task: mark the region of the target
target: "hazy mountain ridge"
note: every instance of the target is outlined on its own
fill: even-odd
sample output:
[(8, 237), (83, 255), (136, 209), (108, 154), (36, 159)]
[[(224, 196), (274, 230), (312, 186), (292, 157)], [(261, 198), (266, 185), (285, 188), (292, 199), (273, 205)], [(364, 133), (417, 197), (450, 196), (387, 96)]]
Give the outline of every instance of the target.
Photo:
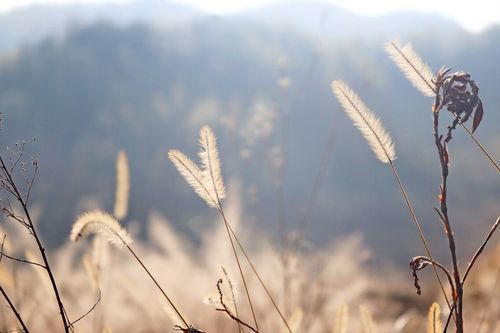
[[(18, 9), (0, 16), (0, 29), (3, 33), (0, 37), (0, 50), (10, 50), (24, 44), (36, 42), (50, 36), (63, 36), (70, 28), (81, 27), (101, 21), (122, 25), (142, 23), (162, 28), (170, 28), (190, 24), (200, 19), (211, 17), (211, 15), (199, 10), (179, 3), (159, 0), (139, 0), (134, 2), (121, 4), (89, 4), (39, 5)], [(227, 16), (228, 19), (243, 20), (268, 26), (272, 28), (289, 29), (323, 38), (341, 38), (357, 36), (384, 38), (392, 37), (396, 31), (404, 35), (422, 29), (442, 33), (448, 32), (453, 33), (463, 30), (458, 23), (450, 19), (434, 14), (404, 12), (370, 17), (354, 13), (331, 4), (316, 2), (293, 2), (273, 4)], [(425, 22), (424, 28), (421, 22)]]
[[(160, 32), (141, 25), (119, 28), (104, 23), (74, 30), (62, 41), (46, 40), (39, 44), (23, 48), (16, 60), (0, 66), (0, 108), (5, 118), (1, 143), (36, 137), (38, 142), (32, 147), (40, 161), (40, 176), (35, 188), (35, 202), (43, 208), (42, 221), (46, 237), (54, 244), (62, 240), (77, 213), (97, 199), (106, 210), (111, 208), (114, 190), (114, 157), (120, 148), (126, 149), (131, 163), (132, 177), (131, 220), (142, 220), (154, 209), (160, 210), (183, 228), (199, 226), (210, 212), (184, 183), (167, 160), (166, 151), (175, 147), (195, 154), (199, 127), (206, 123), (212, 125), (219, 138), (225, 180), (240, 177), (249, 218), (246, 222), (273, 229), (276, 216), (275, 178), (269, 156), (278, 155), (284, 111), (289, 113), (285, 178), (287, 223), (294, 226), (304, 208), (329, 133), (336, 132), (334, 152), (313, 217), (312, 238), (321, 241), (352, 230), (363, 230), (371, 244), (382, 250), (406, 247), (395, 255), (406, 258), (415, 252), (406, 243), (415, 235), (390, 174), (373, 156), (340, 109), (330, 92), (331, 79), (343, 79), (354, 87), (370, 107), (379, 114), (395, 139), (400, 169), (427, 229), (440, 236), (440, 227), (432, 213), (438, 181), (429, 112), (431, 102), (412, 88), (392, 65), (382, 49), (381, 39), (344, 38), (324, 46), (306, 36), (284, 31), (275, 32), (266, 26), (222, 18), (206, 18), (188, 26)], [(500, 123), (500, 103), (496, 83), (500, 75), (498, 60), (500, 28), (495, 27), (476, 37), (458, 30), (453, 40), (434, 35), (413, 40), (416, 49), (435, 69), (444, 64), (472, 72), (480, 86), (485, 108), (485, 118), (477, 134), (496, 156), (500, 155), (500, 140), (496, 124)], [(458, 237), (470, 233), (468, 222), (474, 217), (477, 224), (487, 225), (500, 195), (494, 172), (459, 130), (452, 144), (455, 195), (450, 199), (460, 227)], [(272, 125), (273, 132), (261, 133), (262, 124), (252, 118), (255, 113)], [(284, 76), (292, 80), (289, 89), (280, 88), (275, 82)]]
[(83, 27), (100, 21), (107, 22), (123, 26), (140, 23), (147, 23), (153, 26), (166, 27), (172, 27), (190, 23), (201, 17), (207, 15), (201, 11), (179, 3), (158, 0), (143, 0), (134, 2), (119, 4), (115, 3), (93, 4), (38, 5), (17, 9), (0, 16), (0, 29), (3, 33), (0, 37), (0, 49), (8, 50), (24, 44), (36, 42), (51, 36), (64, 36), (68, 29)]

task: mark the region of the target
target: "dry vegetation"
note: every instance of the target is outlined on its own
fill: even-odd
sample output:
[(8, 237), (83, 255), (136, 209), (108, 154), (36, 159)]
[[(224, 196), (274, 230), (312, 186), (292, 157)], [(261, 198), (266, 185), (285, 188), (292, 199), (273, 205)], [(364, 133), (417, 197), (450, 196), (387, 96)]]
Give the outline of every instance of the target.
[[(2, 159), (3, 210), (6, 216), (1, 225), (0, 283), (3, 299), (0, 314), (0, 332), (26, 331), (35, 332), (165, 332), (176, 330), (189, 333), (204, 332), (333, 332), (443, 332), (500, 332), (499, 274), (500, 247), (482, 255), (499, 222), (498, 218), (473, 259), (462, 259), (459, 266), (455, 251), (452, 223), (448, 217), (446, 203), (449, 153), (447, 148), (456, 125), (462, 126), (497, 170), (499, 166), (472, 134), (481, 121), (483, 110), (477, 87), (468, 74), (441, 69), (435, 76), (409, 45), (402, 47), (394, 42), (388, 44), (387, 50), (414, 86), (424, 94), (435, 99), (432, 107), (436, 144), (443, 177), (436, 212), (446, 232), (443, 240), (450, 243), (451, 264), (442, 264), (434, 260), (409, 197), (397, 171), (395, 145), (380, 121), (345, 82), (332, 82), (333, 92), (365, 138), (378, 159), (390, 167), (421, 241), (426, 255), (414, 258), (410, 263), (415, 281), (392, 270), (376, 271), (368, 266), (372, 253), (365, 247), (361, 235), (352, 235), (317, 249), (298, 234), (287, 235), (283, 244), (278, 244), (259, 231), (248, 228), (241, 213), (240, 186), (236, 180), (224, 185), (215, 135), (207, 125), (200, 130), (200, 166), (178, 150), (171, 150), (167, 155), (190, 186), (218, 215), (214, 216), (207, 210), (207, 228), (196, 235), (197, 243), (176, 231), (165, 217), (153, 211), (145, 222), (148, 237), (141, 240), (137, 235), (143, 223), (132, 221), (126, 231), (120, 222), (126, 219), (130, 184), (127, 156), (123, 151), (118, 154), (115, 204), (112, 214), (98, 209), (84, 213), (76, 219), (70, 238), (74, 241), (93, 235), (92, 240), (66, 244), (47, 257), (36, 227), (36, 207), (30, 207), (30, 194), (36, 175), (37, 161), (26, 172), (22, 154), (23, 147)], [(448, 110), (456, 117), (440, 135), (439, 112)], [(431, 265), (435, 272), (419, 283), (417, 272)], [(27, 188), (19, 188), (19, 177), (28, 178)], [(472, 131), (463, 125), (471, 115), (473, 119)], [(417, 297), (411, 286), (413, 282), (419, 294), (424, 288), (423, 296)]]

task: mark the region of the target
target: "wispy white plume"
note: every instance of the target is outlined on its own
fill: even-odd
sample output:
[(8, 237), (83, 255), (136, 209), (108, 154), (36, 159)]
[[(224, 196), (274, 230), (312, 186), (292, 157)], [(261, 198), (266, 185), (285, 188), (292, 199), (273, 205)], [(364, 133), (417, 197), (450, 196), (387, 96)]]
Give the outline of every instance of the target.
[(205, 184), (209, 184), (208, 189), (212, 198), (216, 198), (217, 202), (225, 197), (225, 187), (221, 173), (221, 169), (215, 134), (213, 132), (210, 127), (204, 126), (200, 131), (200, 137), (199, 141), (200, 147), (199, 157), (201, 161), (203, 179)]
[(435, 94), (435, 86), (433, 82), (433, 73), (429, 66), (420, 58), (409, 43), (403, 46), (400, 45), (398, 41), (396, 40), (386, 43), (385, 49), (397, 66), (411, 83), (420, 91), (426, 96), (433, 97)]
[(170, 150), (168, 153), (169, 158), (172, 162), (179, 172), (187, 182), (204, 201), (211, 207), (218, 207), (217, 199), (212, 196), (211, 192), (209, 192), (210, 184), (206, 184), (204, 175), (202, 171), (194, 162), (181, 152), (177, 150)]
[(120, 151), (117, 157), (116, 166), (116, 190), (114, 210), (114, 215), (117, 220), (121, 220), (126, 217), (128, 208), (130, 181), (129, 165), (126, 153), (124, 151)]
[(210, 207), (219, 208), (221, 199), (225, 198), (225, 188), (221, 172), (220, 162), (217, 149), (216, 138), (213, 132), (208, 126), (204, 126), (200, 131), (200, 137), (199, 142), (200, 148), (199, 157), (201, 161), (201, 168), (185, 155), (177, 150), (170, 150), (168, 154), (169, 158), (183, 177), (201, 198), (206, 201)]
[(443, 331), (442, 324), (440, 316), (441, 315), (440, 311), (440, 307), (438, 303), (433, 303), (429, 309), (428, 316), (428, 321), (427, 332), (430, 333), (442, 332)]
[(336, 314), (335, 324), (334, 328), (333, 333), (347, 333), (347, 332), (349, 313), (348, 305), (344, 302), (337, 311)]
[(98, 211), (87, 212), (79, 216), (73, 226), (70, 237), (71, 240), (76, 242), (80, 238), (92, 234), (98, 234), (103, 236), (112, 244), (118, 247), (130, 244), (132, 240), (130, 236), (114, 217), (107, 213), (96, 210)]
[(388, 163), (396, 158), (395, 148), (391, 138), (383, 126), (381, 122), (368, 108), (357, 95), (348, 85), (341, 81), (333, 81), (331, 87), (334, 94), (342, 106), (349, 117), (353, 120), (354, 124), (361, 132), (367, 141), (370, 147), (380, 161), (384, 163)]

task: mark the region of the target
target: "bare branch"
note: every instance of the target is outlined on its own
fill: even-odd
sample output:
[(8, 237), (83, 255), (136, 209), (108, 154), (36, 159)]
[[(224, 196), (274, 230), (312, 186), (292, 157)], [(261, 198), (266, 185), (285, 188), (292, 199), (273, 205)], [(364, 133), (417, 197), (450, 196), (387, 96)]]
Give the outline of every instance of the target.
[(221, 312), (225, 312), (228, 316), (239, 324), (240, 324), (246, 327), (256, 333), (260, 333), (259, 331), (250, 325), (246, 323), (239, 318), (233, 314), (231, 312), (227, 307), (223, 300), (223, 294), (221, 288), (222, 279), (219, 279), (216, 284), (219, 295), (219, 300), (222, 307), (223, 308), (217, 308), (216, 310)]

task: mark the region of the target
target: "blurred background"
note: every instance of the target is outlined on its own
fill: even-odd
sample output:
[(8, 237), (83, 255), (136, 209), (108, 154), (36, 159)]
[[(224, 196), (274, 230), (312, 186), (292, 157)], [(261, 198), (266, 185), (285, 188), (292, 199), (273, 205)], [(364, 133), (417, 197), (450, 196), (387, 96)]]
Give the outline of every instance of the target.
[[(116, 1), (86, 1), (0, 0), (0, 109), (4, 119), (0, 136), (3, 147), (25, 139), (27, 156), (35, 155), (40, 167), (33, 194), (33, 202), (45, 240), (52, 249), (65, 242), (74, 218), (84, 210), (95, 207), (110, 210), (114, 201), (115, 159), (120, 148), (127, 152), (131, 169), (130, 221), (142, 221), (155, 210), (169, 218), (180, 232), (196, 240), (196, 231), (208, 228), (207, 218), (216, 216), (187, 186), (167, 159), (167, 151), (175, 147), (193, 156), (197, 151), (197, 133), (202, 125), (209, 124), (217, 135), (225, 180), (238, 182), (243, 214), (241, 225), (266, 232), (271, 240), (278, 241), (280, 224), (287, 233), (306, 225), (306, 239), (315, 247), (358, 231), (379, 260), (403, 264), (423, 250), (389, 169), (378, 162), (329, 91), (332, 79), (345, 80), (381, 118), (396, 143), (398, 167), (435, 252), (446, 258), (446, 242), (439, 222), (432, 208), (436, 205), (440, 175), (433, 139), (430, 109), (432, 101), (415, 90), (395, 68), (383, 49), (384, 43), (397, 38), (404, 43), (409, 42), (434, 71), (443, 65), (470, 72), (479, 86), (486, 113), (476, 135), (494, 156), (500, 156), (500, 88), (500, 4), (488, 1), (470, 3), (417, 1), (395, 3), (388, 1), (196, 1), (173, 2), (158, 0)], [(498, 174), (459, 127), (452, 142), (449, 204), (461, 258), (469, 258), (500, 211)]]
[[(97, 208), (112, 212), (115, 195), (115, 159), (120, 150), (127, 152), (131, 175), (129, 214), (123, 222), (135, 239), (133, 247), (198, 327), (214, 333), (236, 329), (233, 322), (201, 303), (221, 276), (220, 263), (236, 272), (219, 216), (192, 191), (168, 160), (167, 151), (176, 148), (196, 159), (199, 128), (208, 124), (217, 135), (223, 176), (228, 188), (227, 213), (290, 322), (298, 312), (300, 332), (331, 332), (333, 314), (345, 304), (366, 306), (370, 310), (355, 311), (349, 327), (360, 333), (361, 319), (371, 312), (381, 332), (424, 332), (428, 307), (434, 300), (446, 307), (430, 272), (421, 274), (424, 296), (416, 297), (407, 264), (411, 257), (424, 254), (415, 230), (389, 168), (378, 161), (331, 93), (331, 80), (342, 80), (349, 84), (381, 119), (396, 143), (397, 165), (436, 258), (448, 265), (447, 241), (433, 207), (437, 205), (441, 171), (432, 134), (431, 100), (412, 87), (384, 52), (384, 43), (396, 39), (410, 44), (435, 71), (444, 65), (471, 73), (479, 88), (486, 114), (475, 134), (493, 156), (500, 157), (500, 3), (484, 0), (470, 2), (334, 0), (321, 2), (304, 1), (96, 0), (0, 0), (0, 142), (5, 154), (18, 150), (24, 141), (24, 160), (38, 159), (39, 170), (32, 194), (31, 209), (46, 242), (69, 317), (76, 318), (94, 305), (98, 288), (104, 297), (93, 313), (80, 322), (76, 328), (96, 332), (162, 332), (180, 322), (165, 315), (164, 305), (149, 280), (125, 252), (111, 252), (98, 242), (69, 245), (69, 231), (79, 213)], [(450, 146), (451, 170), (449, 181), (448, 204), (457, 242), (459, 262), (464, 267), (500, 213), (499, 175), (461, 128), (456, 129)], [(494, 236), (468, 283), (466, 298), (467, 331), (499, 332), (498, 236)], [(51, 292), (29, 266), (1, 262), (0, 282), (12, 295), (32, 329), (55, 332), (60, 328)], [(253, 276), (247, 274), (258, 314), (265, 331), (282, 332), (282, 324)], [(34, 243), (26, 231), (2, 217), (0, 229), (5, 230), (13, 255), (28, 257)], [(18, 327), (10, 311), (0, 311), (0, 331)], [(305, 235), (301, 247), (282, 249), (283, 240)], [(20, 180), (28, 179), (32, 169), (29, 164), (20, 166)], [(250, 320), (248, 308), (241, 296), (242, 319)], [(441, 122), (451, 121), (445, 111)]]

